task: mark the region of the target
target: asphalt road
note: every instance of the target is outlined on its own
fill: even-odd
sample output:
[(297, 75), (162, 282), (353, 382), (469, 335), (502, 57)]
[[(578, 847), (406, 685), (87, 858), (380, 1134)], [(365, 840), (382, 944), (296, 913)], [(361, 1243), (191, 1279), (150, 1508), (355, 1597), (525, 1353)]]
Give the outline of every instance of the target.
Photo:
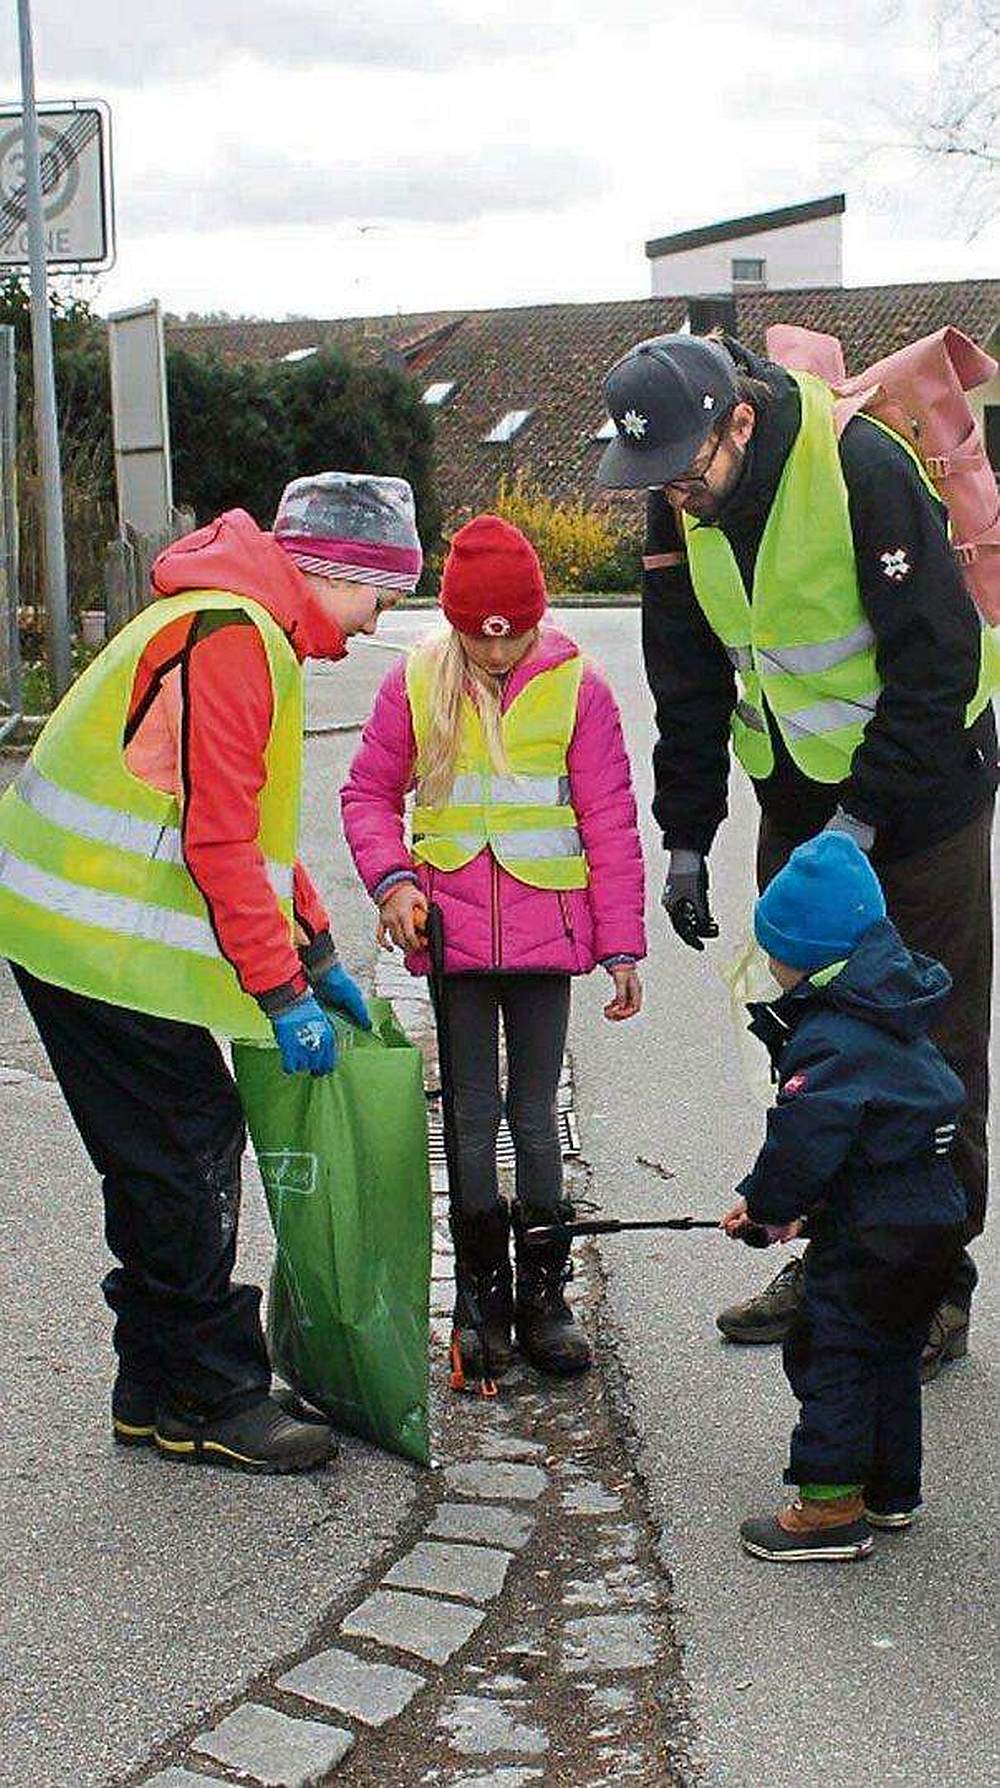
[[(729, 1788), (794, 1788), (821, 1779), (833, 1788), (869, 1788), (873, 1784), (1000, 1783), (997, 1721), (998, 1444), (1000, 1401), (994, 1364), (999, 1318), (996, 1220), (976, 1249), (982, 1278), (976, 1305), (972, 1356), (929, 1387), (925, 1399), (925, 1518), (907, 1535), (879, 1536), (876, 1556), (851, 1567), (775, 1567), (742, 1556), (735, 1536), (740, 1519), (778, 1503), (793, 1405), (775, 1348), (735, 1348), (722, 1342), (714, 1327), (715, 1310), (757, 1288), (788, 1256), (783, 1249), (762, 1257), (709, 1235), (610, 1239), (604, 1246), (610, 1316), (652, 1511), (663, 1526), (663, 1552), (674, 1579), (675, 1607), (709, 1780)], [(762, 1115), (749, 1096), (718, 965), (735, 953), (750, 916), (754, 802), (738, 773), (733, 776), (734, 811), (711, 859), (720, 941), (700, 956), (679, 945), (657, 905), (663, 853), (649, 814), (651, 722), (638, 645), (638, 615), (633, 611), (610, 622), (604, 614), (568, 614), (569, 628), (607, 669), (623, 706), (646, 828), (650, 940), (646, 1011), (632, 1024), (610, 1028), (599, 1015), (604, 990), (596, 976), (576, 994), (572, 1033), (581, 1124), (600, 1202), (611, 1215), (722, 1211), (756, 1144)], [(660, 1161), (676, 1174), (676, 1188), (636, 1165), (637, 1154)]]

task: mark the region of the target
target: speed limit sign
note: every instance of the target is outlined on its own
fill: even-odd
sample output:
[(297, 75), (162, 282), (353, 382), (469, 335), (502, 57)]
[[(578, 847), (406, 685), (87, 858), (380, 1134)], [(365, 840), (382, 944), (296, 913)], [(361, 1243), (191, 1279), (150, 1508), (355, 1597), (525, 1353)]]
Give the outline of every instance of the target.
[[(99, 101), (39, 109), (42, 193), (47, 262), (54, 267), (110, 267), (114, 257), (110, 156), (110, 120), (107, 107)], [(0, 266), (23, 266), (28, 260), (22, 113), (18, 110), (0, 109)]]

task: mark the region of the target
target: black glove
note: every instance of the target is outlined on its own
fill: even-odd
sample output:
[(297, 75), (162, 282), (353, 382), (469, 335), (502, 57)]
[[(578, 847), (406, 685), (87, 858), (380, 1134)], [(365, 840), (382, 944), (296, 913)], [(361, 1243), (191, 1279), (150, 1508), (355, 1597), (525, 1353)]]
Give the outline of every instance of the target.
[(718, 937), (719, 929), (710, 912), (708, 901), (708, 872), (705, 857), (694, 851), (672, 850), (670, 856), (668, 872), (660, 901), (666, 911), (677, 934), (685, 944), (699, 951), (704, 949), (703, 939)]

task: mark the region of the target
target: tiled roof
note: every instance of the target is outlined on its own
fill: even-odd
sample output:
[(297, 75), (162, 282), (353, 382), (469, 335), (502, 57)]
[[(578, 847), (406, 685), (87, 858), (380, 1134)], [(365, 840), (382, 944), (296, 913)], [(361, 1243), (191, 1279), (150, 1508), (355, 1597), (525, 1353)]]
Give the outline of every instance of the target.
[(706, 226), (687, 230), (649, 241), (644, 245), (647, 258), (657, 258), (722, 242), (736, 240), (749, 235), (764, 233), (842, 214), (846, 208), (846, 196), (842, 193), (817, 200), (716, 223)]
[(266, 361), (280, 358), (291, 351), (313, 347), (340, 348), (353, 355), (377, 358), (389, 347), (404, 351), (407, 344), (446, 332), (450, 323), (461, 321), (463, 313), (434, 312), (376, 317), (327, 320), (300, 318), (278, 321), (243, 320), (194, 322), (166, 321), (166, 333), (171, 345), (195, 353), (216, 353), (226, 361)]
[[(600, 389), (605, 371), (638, 339), (681, 328), (687, 312), (684, 298), (563, 304), (327, 322), (252, 323), (168, 326), (168, 341), (198, 350), (210, 344), (228, 358), (274, 359), (294, 348), (321, 343), (372, 356), (396, 352), (424, 382), (453, 380), (456, 388), (445, 406), (435, 413), (439, 491), (446, 513), (452, 520), (492, 502), (500, 472), (523, 470), (554, 496), (591, 495), (600, 446), (592, 439), (605, 417)], [(909, 341), (951, 323), (984, 345), (1000, 323), (1000, 279), (895, 286), (756, 292), (735, 297), (738, 336), (751, 348), (763, 350), (765, 327), (778, 321), (801, 324), (840, 337), (850, 373)], [(505, 412), (530, 408), (531, 419), (507, 447), (483, 445), (482, 438)]]

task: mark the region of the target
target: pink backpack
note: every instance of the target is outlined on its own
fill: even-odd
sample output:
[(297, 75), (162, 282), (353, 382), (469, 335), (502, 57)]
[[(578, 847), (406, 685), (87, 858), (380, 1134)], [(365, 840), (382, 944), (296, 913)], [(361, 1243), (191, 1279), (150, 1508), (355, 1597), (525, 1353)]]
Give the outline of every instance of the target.
[(946, 327), (885, 357), (853, 378), (847, 378), (842, 348), (838, 338), (791, 325), (775, 324), (766, 330), (767, 357), (789, 369), (813, 373), (831, 386), (835, 395), (835, 417), (838, 435), (853, 415), (862, 410), (892, 428), (917, 452), (933, 484), (948, 507), (952, 525), (953, 549), (973, 599), (988, 625), (1000, 625), (1000, 491), (965, 392), (989, 381), (998, 372), (997, 363), (956, 328)]

